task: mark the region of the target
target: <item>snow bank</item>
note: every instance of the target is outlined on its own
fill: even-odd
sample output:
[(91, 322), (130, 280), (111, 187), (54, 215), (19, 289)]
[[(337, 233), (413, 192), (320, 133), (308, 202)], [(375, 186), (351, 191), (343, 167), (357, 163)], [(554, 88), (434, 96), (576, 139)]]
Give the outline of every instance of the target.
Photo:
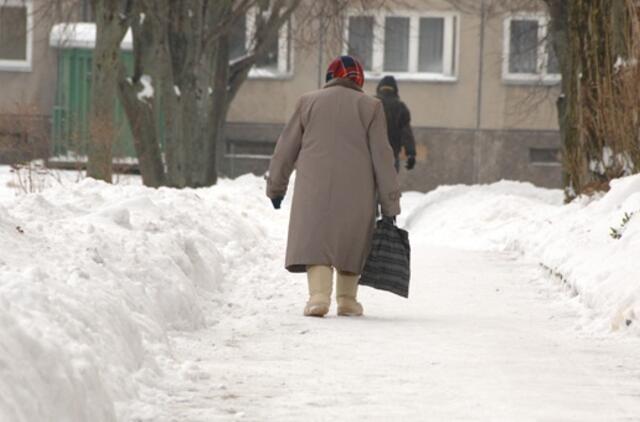
[[(589, 319), (595, 328), (619, 330), (627, 327), (640, 334), (640, 211), (640, 174), (614, 181), (610, 192), (599, 198), (577, 201), (563, 206), (561, 191), (541, 189), (525, 183), (503, 182), (485, 186), (455, 186), (441, 187), (417, 200), (415, 195), (408, 195), (414, 210), (403, 219), (414, 238), (432, 243), (470, 249), (515, 250), (537, 260), (547, 269), (565, 282), (590, 311)], [(620, 234), (619, 238), (612, 237), (612, 227)]]
[[(255, 198), (263, 192), (263, 180), (247, 177), (209, 189), (193, 190), (151, 189), (140, 186), (114, 186), (88, 179), (76, 184), (48, 189), (41, 193), (0, 201), (0, 369), (0, 421), (106, 421), (127, 419), (133, 407), (139, 413), (145, 402), (140, 398), (147, 386), (157, 385), (162, 375), (160, 360), (171, 359), (171, 345), (167, 338), (168, 330), (193, 330), (215, 322), (212, 314), (203, 312), (203, 303), (225, 293), (229, 268), (241, 266), (249, 250), (264, 249), (264, 231), (255, 215), (264, 215), (268, 207), (267, 200), (252, 206), (237, 198)], [(148, 419), (153, 420), (153, 409), (149, 409)]]
[[(233, 291), (235, 276), (263, 277), (264, 264), (283, 258), (267, 241), (270, 230), (282, 231), (287, 214), (273, 212), (264, 196), (264, 180), (249, 175), (234, 181), (223, 181), (215, 188), (193, 190), (151, 189), (136, 185), (109, 185), (91, 180), (76, 183), (60, 182), (38, 194), (14, 196), (4, 182), (0, 184), (0, 417), (0, 421), (70, 421), (163, 420), (151, 403), (162, 401), (157, 387), (165, 382), (163, 371), (172, 367), (172, 345), (168, 333), (173, 330), (189, 331), (217, 323), (218, 314), (208, 311), (231, 296), (260, 287), (247, 282), (240, 291)], [(640, 213), (624, 218), (640, 208), (640, 175), (614, 181), (611, 192), (598, 199), (563, 205), (561, 191), (538, 189), (529, 184), (506, 182), (485, 186), (447, 186), (427, 194), (407, 193), (403, 198), (403, 207), (410, 210), (399, 221), (410, 229), (412, 241), (474, 249), (515, 250), (534, 258), (564, 279), (593, 312), (592, 320), (608, 328), (640, 331)], [(0, 166), (0, 182), (12, 177), (8, 170)], [(612, 226), (620, 236), (611, 237)]]

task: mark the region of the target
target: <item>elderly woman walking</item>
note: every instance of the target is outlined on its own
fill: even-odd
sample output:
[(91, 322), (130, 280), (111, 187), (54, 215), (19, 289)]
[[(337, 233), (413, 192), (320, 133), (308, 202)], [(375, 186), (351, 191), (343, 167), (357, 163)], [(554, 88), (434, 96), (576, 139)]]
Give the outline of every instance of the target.
[(394, 155), (387, 138), (387, 128), (382, 102), (363, 93), (364, 74), (361, 65), (351, 56), (343, 56), (334, 60), (329, 67), (324, 88), (304, 95), (298, 101), (293, 114), (278, 140), (270, 165), (267, 183), (267, 195), (278, 210), (287, 191), (290, 175), (296, 169), (295, 188), (292, 203), (285, 267), (291, 272), (308, 272), (309, 298), (304, 310), (304, 315), (321, 317), (327, 314), (330, 308), (334, 268), (337, 273), (336, 291), (337, 313), (343, 316), (360, 316), (363, 312), (362, 305), (356, 300), (358, 280), (370, 248), (375, 221), (377, 202), (381, 205), (383, 216), (392, 217), (400, 213), (400, 192), (394, 165)]

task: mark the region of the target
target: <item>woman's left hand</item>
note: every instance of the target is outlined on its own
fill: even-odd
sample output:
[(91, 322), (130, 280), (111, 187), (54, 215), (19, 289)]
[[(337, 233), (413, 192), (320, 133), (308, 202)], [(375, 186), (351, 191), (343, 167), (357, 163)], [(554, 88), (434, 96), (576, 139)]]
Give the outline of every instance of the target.
[(284, 198), (283, 196), (278, 196), (280, 197), (271, 198), (271, 201), (273, 205), (274, 209), (276, 209), (277, 210), (281, 208), (281, 204)]

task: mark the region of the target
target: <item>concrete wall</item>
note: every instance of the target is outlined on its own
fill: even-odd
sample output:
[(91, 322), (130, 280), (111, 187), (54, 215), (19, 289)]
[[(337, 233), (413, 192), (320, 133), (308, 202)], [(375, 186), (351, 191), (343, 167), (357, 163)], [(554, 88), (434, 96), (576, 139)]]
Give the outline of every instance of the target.
[[(477, 115), (481, 58), (480, 54), (481, 22), (478, 4), (471, 3), (462, 12), (452, 7), (451, 3), (443, 0), (402, 0), (400, 9), (411, 13), (443, 11), (457, 12), (459, 19), (459, 39), (456, 80), (452, 82), (405, 80), (399, 82), (400, 94), (411, 110), (414, 125), (420, 127), (442, 127), (460, 129), (528, 129), (557, 130), (555, 100), (559, 92), (557, 85), (505, 83), (502, 77), (503, 22), (508, 12), (492, 9), (486, 20), (484, 34), (484, 53), (482, 59), (482, 87), (481, 118), (478, 123)], [(307, 43), (295, 49), (293, 76), (281, 79), (251, 79), (243, 86), (231, 108), (228, 120), (235, 122), (283, 123), (291, 113), (298, 97), (308, 91), (318, 88), (318, 44)], [(333, 42), (326, 46), (320, 68), (324, 71), (331, 59), (342, 53), (340, 44)], [(366, 92), (374, 95), (377, 79), (366, 81), (364, 88)]]
[[(522, 130), (517, 129), (505, 130), (484, 130), (416, 127), (414, 131), (417, 145), (417, 165), (411, 172), (401, 168), (400, 179), (403, 190), (421, 191), (426, 192), (444, 184), (459, 184), (492, 183), (504, 179), (530, 182), (542, 187), (555, 188), (561, 186), (562, 178), (561, 165), (551, 157), (547, 156), (544, 162), (538, 161), (532, 154), (532, 149), (549, 155), (561, 147), (558, 131)], [(236, 124), (229, 125), (227, 132), (228, 145), (236, 144), (235, 153), (241, 156), (236, 158), (228, 157), (222, 170), (226, 176), (233, 177), (246, 173), (263, 174), (268, 170), (268, 157), (272, 152), (277, 138), (283, 126), (278, 124)], [(247, 154), (257, 154), (264, 158), (242, 158)]]
[(46, 0), (33, 0), (32, 4), (33, 12), (31, 69), (15, 71), (0, 68), (0, 163), (7, 164), (38, 158), (46, 158), (49, 154), (49, 139), (51, 131), (50, 116), (54, 103), (56, 88), (56, 50), (49, 48), (49, 31), (54, 19), (51, 3)]
[(510, 13), (496, 11), (488, 16), (485, 27), (485, 37), (483, 61), (482, 100), (480, 129), (524, 129), (557, 130), (558, 126), (555, 102), (559, 94), (559, 84), (545, 84), (541, 82), (526, 82), (517, 84), (503, 80), (502, 74), (504, 18)]
[(562, 177), (561, 167), (558, 162), (540, 162), (532, 161), (531, 150), (546, 152), (558, 151), (560, 144), (559, 133), (554, 131), (512, 130), (461, 130), (422, 128), (416, 128), (416, 137), (418, 153), (421, 159), (415, 169), (411, 171), (402, 170), (400, 175), (403, 190), (429, 191), (442, 184), (456, 184), (491, 183), (505, 179), (531, 182), (539, 186), (553, 188), (561, 187)]
[(283, 124), (269, 123), (255, 124), (229, 123), (226, 128), (226, 136), (227, 140), (226, 149), (227, 157), (223, 164), (221, 171), (225, 176), (233, 178), (243, 174), (250, 173), (258, 175), (263, 175), (268, 169), (269, 161), (275, 146), (275, 142), (283, 128)]
[(0, 69), (0, 114), (10, 114), (23, 112), (24, 106), (29, 106), (35, 112), (42, 115), (50, 115), (54, 103), (56, 87), (56, 69), (57, 63), (56, 50), (49, 47), (49, 31), (55, 19), (51, 4), (48, 0), (33, 0), (33, 38), (32, 67), (30, 71), (9, 71)]

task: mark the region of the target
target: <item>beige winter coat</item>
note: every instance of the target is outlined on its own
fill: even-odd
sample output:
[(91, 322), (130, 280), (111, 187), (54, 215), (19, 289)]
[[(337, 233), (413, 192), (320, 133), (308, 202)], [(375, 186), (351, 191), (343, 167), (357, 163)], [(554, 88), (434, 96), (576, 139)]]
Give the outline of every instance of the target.
[(285, 268), (292, 272), (305, 272), (308, 265), (330, 265), (341, 271), (360, 274), (369, 251), (375, 220), (377, 197), (384, 215), (394, 216), (400, 213), (399, 199), (400, 195), (392, 150), (388, 141), (384, 110), (380, 101), (363, 93), (357, 85), (348, 79), (334, 79), (322, 89), (304, 95), (297, 103), (294, 114), (286, 125), (278, 141), (270, 164), (267, 191), (268, 198), (285, 196), (292, 171), (296, 168), (295, 187), (292, 203)]

